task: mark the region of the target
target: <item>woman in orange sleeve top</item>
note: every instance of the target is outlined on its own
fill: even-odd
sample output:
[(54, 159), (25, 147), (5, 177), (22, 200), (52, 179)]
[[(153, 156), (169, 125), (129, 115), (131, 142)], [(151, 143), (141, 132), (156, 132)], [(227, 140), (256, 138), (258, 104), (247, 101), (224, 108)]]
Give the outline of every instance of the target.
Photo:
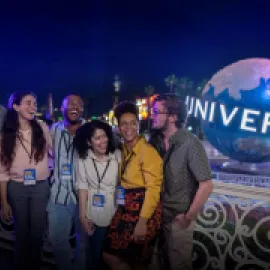
[(46, 207), (50, 191), (47, 179), (50, 173), (48, 163), (48, 151), (51, 150), (52, 144), (50, 133), (46, 124), (35, 119), (35, 115), (37, 111), (36, 98), (31, 92), (17, 92), (10, 97), (8, 109), (5, 118), (0, 140), (0, 176), (1, 198), (1, 214), (4, 219), (11, 219), (11, 215), (13, 216), (15, 228), (15, 269), (27, 269), (35, 270), (40, 269), (40, 263), (46, 219)]
[(117, 191), (116, 201), (118, 204), (118, 209), (113, 218), (109, 230), (104, 246), (104, 259), (107, 265), (114, 269), (128, 270), (135, 267), (137, 269), (146, 269), (151, 259), (156, 238), (160, 228), (161, 218), (160, 193), (163, 175), (162, 167), (163, 168), (162, 160), (156, 150), (142, 137), (138, 133), (139, 128), (138, 109), (134, 103), (128, 101), (119, 104), (115, 110), (115, 115), (118, 121), (118, 128), (124, 142), (122, 149), (122, 161), (119, 170), (120, 181)]

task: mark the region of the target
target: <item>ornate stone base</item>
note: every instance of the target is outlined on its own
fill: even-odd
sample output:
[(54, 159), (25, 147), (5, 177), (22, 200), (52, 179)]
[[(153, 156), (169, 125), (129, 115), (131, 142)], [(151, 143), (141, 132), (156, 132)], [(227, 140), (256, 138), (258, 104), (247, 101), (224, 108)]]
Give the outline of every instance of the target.
[(229, 160), (230, 161), (223, 162), (220, 167), (220, 170), (223, 171), (234, 173), (242, 173), (256, 175), (263, 175), (270, 176), (270, 163), (248, 163)]

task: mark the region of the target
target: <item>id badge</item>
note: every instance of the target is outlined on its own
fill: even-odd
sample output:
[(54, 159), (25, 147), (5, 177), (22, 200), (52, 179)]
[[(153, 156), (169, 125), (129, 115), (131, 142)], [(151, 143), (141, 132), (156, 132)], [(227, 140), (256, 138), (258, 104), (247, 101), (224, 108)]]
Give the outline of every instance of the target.
[(35, 185), (36, 183), (36, 170), (34, 169), (27, 169), (25, 170), (24, 171), (24, 185)]
[(98, 211), (102, 211), (104, 210), (105, 196), (100, 194), (94, 194), (92, 200), (92, 209)]
[(118, 186), (116, 189), (116, 201), (117, 205), (125, 205), (125, 190), (122, 186)]
[(62, 164), (61, 171), (62, 178), (65, 180), (70, 180), (72, 176), (72, 168), (71, 164), (67, 164), (69, 163), (66, 164)]

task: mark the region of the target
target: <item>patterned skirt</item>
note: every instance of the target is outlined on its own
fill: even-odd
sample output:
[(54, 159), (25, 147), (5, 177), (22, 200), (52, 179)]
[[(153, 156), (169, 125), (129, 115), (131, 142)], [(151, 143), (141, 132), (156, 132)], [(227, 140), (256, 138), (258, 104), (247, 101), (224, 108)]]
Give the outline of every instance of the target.
[(125, 190), (125, 206), (119, 206), (112, 220), (104, 245), (104, 252), (114, 255), (129, 263), (137, 262), (135, 264), (146, 264), (150, 263), (156, 241), (157, 238), (160, 232), (161, 222), (161, 204), (159, 203), (151, 218), (148, 221), (148, 229), (145, 241), (135, 243), (132, 238), (135, 227), (139, 219), (140, 211), (142, 207), (145, 195), (145, 188), (138, 188), (134, 189), (129, 189)]

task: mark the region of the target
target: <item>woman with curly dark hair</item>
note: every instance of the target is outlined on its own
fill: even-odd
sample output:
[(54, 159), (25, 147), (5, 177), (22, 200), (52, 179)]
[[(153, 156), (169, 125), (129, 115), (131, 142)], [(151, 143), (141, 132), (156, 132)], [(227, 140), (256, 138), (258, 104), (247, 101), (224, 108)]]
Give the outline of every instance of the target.
[(89, 269), (101, 269), (103, 242), (109, 225), (116, 210), (115, 199), (115, 190), (118, 178), (118, 164), (121, 158), (121, 154), (119, 150), (115, 150), (114, 139), (111, 127), (107, 123), (97, 120), (95, 120), (80, 127), (77, 131), (73, 143), (79, 157), (78, 159), (76, 171), (78, 193), (79, 195), (79, 204), (80, 220), (85, 231), (89, 236), (89, 264)]
[(139, 129), (138, 110), (135, 103), (126, 101), (118, 105), (115, 110), (115, 115), (118, 122), (118, 128), (124, 142), (122, 152), (122, 159), (119, 172), (120, 176), (119, 186), (117, 188), (117, 200), (118, 208), (112, 220), (104, 246), (104, 260), (111, 269), (116, 270), (147, 269), (150, 262), (157, 236), (160, 228), (161, 216), (160, 194), (163, 176), (162, 165), (162, 160), (156, 150), (143, 137), (138, 134)]
[(4, 122), (0, 139), (0, 177), (1, 199), (1, 213), (4, 219), (9, 220), (13, 214), (15, 229), (15, 269), (40, 269), (40, 264), (41, 252), (43, 244), (43, 237), (46, 221), (46, 207), (49, 195), (49, 186), (47, 180), (49, 175), (48, 162), (48, 152), (52, 146), (50, 133), (47, 126), (42, 122), (36, 121), (35, 116), (37, 109), (36, 98), (34, 94), (30, 92), (17, 92), (10, 97), (7, 111)]

